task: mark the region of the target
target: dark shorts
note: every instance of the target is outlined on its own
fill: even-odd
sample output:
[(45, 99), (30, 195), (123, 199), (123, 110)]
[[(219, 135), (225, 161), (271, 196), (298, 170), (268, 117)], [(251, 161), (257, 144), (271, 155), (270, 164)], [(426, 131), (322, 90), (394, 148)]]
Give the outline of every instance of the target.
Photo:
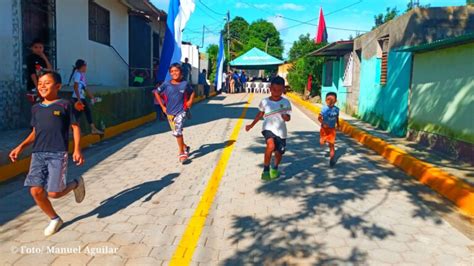
[(283, 139), (276, 135), (272, 132), (268, 130), (265, 130), (261, 132), (264, 137), (266, 141), (267, 140), (271, 138), (274, 140), (275, 148), (275, 150), (274, 151), (284, 154), (286, 150), (286, 139)]
[[(91, 107), (86, 99), (81, 99), (81, 100), (84, 105), (84, 109), (83, 111), (79, 111), (74, 108), (73, 109), (73, 113), (77, 122), (79, 122), (82, 114), (84, 113), (86, 116), (86, 117), (88, 124), (92, 124), (93, 123)], [(77, 98), (72, 98), (73, 104), (75, 104), (78, 100)]]
[(43, 187), (49, 192), (63, 192), (67, 184), (66, 176), (67, 172), (68, 156), (68, 152), (34, 152), (32, 154), (29, 172), (25, 180), (24, 185), (27, 186)]

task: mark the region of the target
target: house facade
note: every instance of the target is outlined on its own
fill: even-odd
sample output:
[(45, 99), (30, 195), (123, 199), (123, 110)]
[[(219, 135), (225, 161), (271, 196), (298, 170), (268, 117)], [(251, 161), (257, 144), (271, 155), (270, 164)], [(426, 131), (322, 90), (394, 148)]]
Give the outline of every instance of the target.
[(159, 60), (160, 43), (164, 36), (163, 26), (166, 20), (166, 13), (157, 9), (147, 0), (134, 1), (130, 0), (73, 0), (1, 0), (0, 5), (0, 39), (3, 48), (0, 49), (3, 65), (0, 69), (0, 108), (5, 111), (0, 112), (0, 130), (20, 128), (28, 125), (30, 104), (25, 99), (27, 77), (25, 59), (30, 54), (29, 45), (33, 39), (40, 38), (45, 44), (45, 51), (54, 69), (60, 73), (64, 83), (67, 83), (76, 59), (84, 59), (88, 65), (88, 85), (110, 87), (128, 87), (131, 83), (134, 68), (143, 68), (145, 74), (141, 74), (152, 83), (155, 57)]
[(360, 78), (352, 82), (353, 91), (358, 91), (358, 103), (349, 100), (347, 104), (352, 106), (360, 118), (384, 129), (396, 136), (406, 136), (408, 125), (408, 112), (413, 56), (409, 51), (397, 51), (397, 49), (435, 41), (443, 38), (459, 36), (474, 30), (474, 8), (466, 6), (455, 7), (417, 8), (379, 27), (374, 30), (355, 39), (353, 51), (358, 62), (354, 65), (353, 76)]
[(411, 80), (411, 91), (409, 99), (408, 132), (408, 138), (424, 143), (438, 150), (450, 153), (456, 152), (456, 158), (465, 159), (473, 163), (472, 152), (474, 145), (474, 122), (473, 118), (474, 110), (474, 32), (469, 34), (461, 35), (457, 37), (442, 39), (434, 42), (401, 49), (405, 52), (411, 52), (413, 56), (413, 64)]
[(453, 7), (416, 8), (399, 17), (384, 24), (370, 32), (358, 37), (352, 41), (343, 41), (328, 45), (314, 52), (313, 56), (325, 56), (325, 64), (323, 68), (323, 78), (322, 94), (333, 91), (338, 93), (338, 105), (347, 113), (354, 115), (383, 129), (396, 136), (403, 137), (407, 135), (409, 119), (409, 100), (413, 67), (413, 53), (402, 49), (446, 38), (459, 36), (474, 31), (474, 7), (466, 6)]

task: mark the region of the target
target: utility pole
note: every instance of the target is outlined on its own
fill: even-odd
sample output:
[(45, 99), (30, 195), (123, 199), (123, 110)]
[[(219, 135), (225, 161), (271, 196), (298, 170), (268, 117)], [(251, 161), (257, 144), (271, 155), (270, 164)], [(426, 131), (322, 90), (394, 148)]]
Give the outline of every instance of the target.
[[(230, 47), (230, 12), (228, 9), (227, 14), (227, 42), (229, 58), (228, 61), (229, 63), (232, 59), (231, 60)], [(230, 69), (230, 64), (227, 64), (227, 70), (229, 73)]]
[(269, 38), (267, 38), (266, 41), (265, 51), (267, 54), (268, 50), (268, 46)]
[(203, 25), (202, 36), (202, 43), (201, 48), (205, 49), (204, 48), (204, 43), (205, 29), (205, 25)]

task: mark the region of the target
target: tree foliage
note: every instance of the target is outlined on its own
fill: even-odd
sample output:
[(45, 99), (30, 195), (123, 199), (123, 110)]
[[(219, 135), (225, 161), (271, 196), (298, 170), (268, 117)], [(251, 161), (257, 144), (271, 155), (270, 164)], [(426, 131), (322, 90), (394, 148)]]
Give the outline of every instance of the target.
[(372, 30), (389, 21), (397, 17), (399, 12), (396, 7), (391, 8), (387, 7), (386, 9), (386, 13), (385, 14), (381, 13), (375, 16), (374, 17), (375, 26), (373, 26)]
[(208, 54), (209, 62), (209, 71), (208, 69), (209, 75), (209, 79), (211, 83), (214, 83), (216, 72), (217, 64), (216, 66), (218, 54), (219, 49), (217, 44), (212, 44), (207, 47), (206, 52)]
[[(387, 6), (385, 14), (383, 13), (379, 13), (378, 15), (374, 16), (374, 20), (375, 26), (372, 27), (372, 30), (389, 21), (395, 18), (400, 14), (399, 9), (398, 11), (396, 7), (391, 8)], [(403, 14), (412, 10), (415, 6), (411, 0), (408, 0), (407, 7)], [(431, 4), (427, 4), (423, 5), (418, 5), (417, 7), (422, 8), (429, 8)]]
[(320, 48), (327, 44), (324, 43), (316, 44), (309, 34), (304, 35), (300, 35), (298, 40), (294, 42), (289, 52), (289, 59), (293, 64), (289, 71), (287, 78), (290, 86), (293, 90), (303, 93), (307, 85), (308, 76), (313, 75), (312, 92), (313, 95), (320, 95), (322, 68), (324, 60), (323, 58), (312, 56), (306, 56), (307, 54)]
[[(283, 42), (280, 37), (280, 33), (278, 32), (273, 24), (265, 20), (258, 20), (250, 24), (242, 17), (236, 16), (229, 24), (229, 30), (230, 34), (225, 36), (230, 39), (231, 58), (228, 54), (227, 41), (225, 44), (226, 54), (226, 58), (234, 59), (255, 47), (265, 51), (267, 39), (268, 39), (268, 53), (271, 55), (281, 59), (284, 51)], [(227, 32), (227, 24), (222, 32)]]

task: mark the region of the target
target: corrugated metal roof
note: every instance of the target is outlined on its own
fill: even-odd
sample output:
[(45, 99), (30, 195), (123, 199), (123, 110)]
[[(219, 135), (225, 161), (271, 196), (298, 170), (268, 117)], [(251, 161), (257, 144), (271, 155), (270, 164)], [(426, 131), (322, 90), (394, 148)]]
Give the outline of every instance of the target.
[(470, 33), (467, 33), (463, 35), (437, 40), (432, 42), (414, 46), (408, 47), (403, 47), (395, 50), (395, 51), (400, 52), (413, 52), (415, 53), (420, 52), (424, 52), (454, 46), (472, 42), (474, 42), (474, 32)]
[(341, 56), (353, 50), (353, 40), (348, 40), (346, 41), (339, 41), (331, 43), (319, 49), (308, 54), (310, 56)]

